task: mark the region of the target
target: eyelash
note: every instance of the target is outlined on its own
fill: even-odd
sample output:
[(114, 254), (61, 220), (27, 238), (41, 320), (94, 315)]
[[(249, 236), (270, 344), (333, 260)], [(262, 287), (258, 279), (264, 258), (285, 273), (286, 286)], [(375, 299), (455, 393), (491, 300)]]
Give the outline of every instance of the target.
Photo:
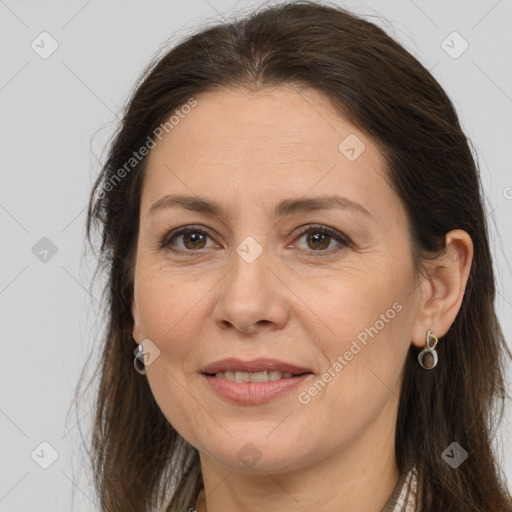
[[(334, 229), (323, 225), (316, 224), (301, 227), (296, 239), (300, 238), (304, 235), (309, 233), (320, 234), (326, 234), (340, 243), (334, 248), (327, 250), (307, 250), (301, 249), (301, 253), (315, 254), (315, 256), (329, 256), (339, 251), (348, 246), (353, 245), (350, 239)], [(172, 252), (180, 254), (195, 255), (205, 251), (202, 249), (194, 251), (172, 248), (171, 243), (174, 239), (184, 234), (188, 234), (197, 233), (206, 235), (213, 239), (212, 233), (207, 228), (192, 225), (188, 226), (184, 226), (164, 235), (159, 242), (159, 249), (169, 248)]]

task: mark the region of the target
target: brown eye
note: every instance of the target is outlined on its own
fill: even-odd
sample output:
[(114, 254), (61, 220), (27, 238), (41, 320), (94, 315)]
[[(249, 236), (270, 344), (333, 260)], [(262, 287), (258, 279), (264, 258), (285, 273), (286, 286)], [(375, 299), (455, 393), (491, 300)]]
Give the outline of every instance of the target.
[(202, 249), (205, 245), (207, 235), (197, 232), (192, 232), (190, 233), (185, 233), (180, 235), (182, 238), (184, 245), (187, 249), (192, 250)]
[(318, 256), (331, 254), (346, 247), (351, 245), (351, 241), (336, 230), (327, 226), (317, 225), (302, 227), (298, 238), (296, 238), (297, 242), (304, 238), (306, 247), (298, 247), (303, 251), (311, 253), (316, 252)]
[(306, 239), (311, 249), (318, 250), (327, 249), (330, 243), (331, 239), (330, 235), (327, 235), (323, 233), (308, 233)]
[(164, 236), (159, 245), (161, 249), (167, 248), (175, 252), (189, 253), (207, 248), (208, 240), (212, 240), (212, 238), (208, 232), (201, 228), (196, 228), (193, 226), (186, 226), (171, 232)]

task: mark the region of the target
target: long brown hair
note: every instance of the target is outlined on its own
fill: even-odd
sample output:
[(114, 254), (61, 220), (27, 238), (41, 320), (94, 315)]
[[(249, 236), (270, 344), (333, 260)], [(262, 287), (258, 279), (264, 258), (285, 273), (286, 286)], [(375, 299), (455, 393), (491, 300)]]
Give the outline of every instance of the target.
[[(400, 471), (411, 459), (417, 468), (419, 488), (418, 502), (424, 512), (451, 510), (502, 512), (512, 510), (512, 500), (492, 449), (494, 431), (502, 417), (506, 395), (503, 367), (508, 351), (494, 308), (495, 284), (480, 182), (476, 163), (451, 101), (432, 75), (416, 59), (378, 27), (338, 7), (305, 1), (295, 1), (259, 10), (239, 20), (212, 26), (188, 37), (150, 65), (135, 87), (90, 198), (87, 223), (87, 240), (93, 247), (92, 234), (99, 229), (99, 268), (106, 276), (107, 325), (95, 376), (97, 384), (90, 455), (102, 512), (141, 512), (158, 509), (181, 512), (192, 506), (203, 484), (197, 450), (182, 439), (165, 418), (154, 399), (146, 379), (136, 374), (133, 365), (135, 342), (132, 337), (133, 272), (138, 234), (140, 201), (146, 158), (126, 166), (137, 149), (143, 147), (163, 122), (194, 97), (220, 87), (244, 87), (250, 90), (283, 84), (307, 86), (322, 92), (339, 112), (381, 146), (388, 168), (387, 178), (407, 209), (417, 269), (421, 269), (424, 258), (443, 250), (446, 232), (462, 228), (472, 237), (474, 257), (461, 309), (438, 349), (440, 364), (430, 372), (419, 369), (416, 350), (411, 346), (406, 360), (396, 428), (396, 459)], [(454, 471), (440, 455), (454, 440), (468, 452), (468, 459)]]

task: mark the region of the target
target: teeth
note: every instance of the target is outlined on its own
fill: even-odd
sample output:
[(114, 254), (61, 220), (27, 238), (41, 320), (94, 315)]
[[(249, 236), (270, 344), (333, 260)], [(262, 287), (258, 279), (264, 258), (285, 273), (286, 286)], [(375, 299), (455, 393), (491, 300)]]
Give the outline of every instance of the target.
[(250, 376), (250, 382), (267, 382), (268, 380), (268, 372), (266, 371), (262, 371), (264, 372), (259, 372), (246, 374)]
[(235, 381), (238, 383), (250, 382), (250, 374), (246, 372), (242, 372), (236, 371), (235, 374)]
[(278, 380), (282, 377), (282, 373), (279, 371), (270, 371), (269, 374), (269, 380), (273, 381)]
[[(224, 374), (224, 378), (227, 380), (232, 381), (230, 382), (235, 382), (235, 372), (230, 371), (226, 371)], [(222, 373), (221, 374), (222, 376)]]
[(282, 372), (274, 370), (269, 371), (255, 372), (254, 373), (235, 371), (218, 372), (214, 375), (218, 378), (223, 378), (231, 382), (243, 383), (252, 382), (263, 382), (280, 380), (282, 378), (292, 378), (294, 374), (287, 372)]

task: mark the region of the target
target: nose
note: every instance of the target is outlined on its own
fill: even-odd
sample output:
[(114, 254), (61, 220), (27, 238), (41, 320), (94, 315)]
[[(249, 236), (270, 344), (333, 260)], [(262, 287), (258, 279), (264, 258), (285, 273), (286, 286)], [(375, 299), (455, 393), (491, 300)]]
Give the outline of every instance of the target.
[(248, 263), (234, 250), (230, 268), (219, 284), (219, 296), (214, 310), (215, 322), (223, 330), (235, 329), (246, 334), (252, 334), (262, 331), (280, 330), (285, 326), (289, 317), (291, 292), (281, 281), (271, 260), (264, 249), (256, 260)]

